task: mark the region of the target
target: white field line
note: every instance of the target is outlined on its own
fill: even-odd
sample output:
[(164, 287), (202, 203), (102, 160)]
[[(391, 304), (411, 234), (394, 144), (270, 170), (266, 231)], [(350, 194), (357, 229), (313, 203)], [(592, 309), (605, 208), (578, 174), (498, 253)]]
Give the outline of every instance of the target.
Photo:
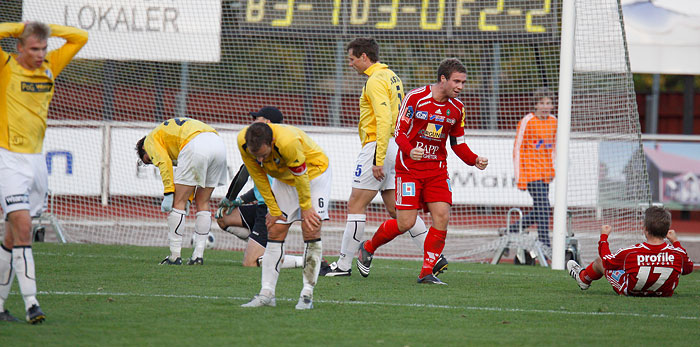
[[(477, 311), (504, 312), (557, 314), (585, 316), (612, 316), (627, 317), (650, 318), (662, 318), (684, 320), (693, 320), (700, 321), (700, 317), (696, 316), (672, 316), (661, 314), (644, 314), (625, 312), (590, 312), (555, 310), (528, 309), (501, 307), (459, 306), (447, 305), (423, 304), (409, 304), (382, 302), (360, 301), (324, 300), (318, 300), (317, 298), (316, 303), (342, 304), (346, 304), (372, 306), (387, 306), (402, 307), (443, 309)], [(184, 299), (223, 300), (248, 301), (249, 297), (210, 296), (196, 295), (154, 294), (130, 293), (100, 292), (80, 292), (58, 291), (40, 291), (39, 294), (44, 295), (71, 296), (107, 296), (140, 297), (150, 297)], [(275, 299), (290, 302), (296, 302), (299, 298), (284, 298), (278, 297)]]
[[(56, 256), (74, 257), (83, 258), (107, 258), (114, 259), (137, 260), (141, 261), (144, 260), (153, 260), (155, 265), (158, 260), (154, 258), (136, 258), (119, 255), (95, 254), (56, 253), (54, 252), (34, 252), (35, 255)], [(475, 274), (479, 275), (488, 273), (490, 277), (495, 275), (488, 270), (483, 271), (463, 270), (456, 270), (450, 269), (446, 271), (453, 273)], [(395, 270), (397, 269), (403, 271), (419, 272), (420, 267), (412, 268), (385, 266), (374, 264), (374, 269), (389, 268)], [(522, 277), (523, 273), (503, 272), (499, 272), (498, 275)], [(221, 259), (217, 259), (216, 262), (220, 262), (229, 263), (237, 265), (243, 263), (240, 261)], [(528, 274), (527, 277), (549, 277), (548, 275), (532, 274)], [(681, 278), (681, 282), (691, 281), (694, 282), (700, 282), (700, 279), (696, 279), (690, 280), (686, 278)], [(700, 266), (700, 264), (696, 264), (696, 268)], [(416, 260), (417, 265), (420, 260)]]

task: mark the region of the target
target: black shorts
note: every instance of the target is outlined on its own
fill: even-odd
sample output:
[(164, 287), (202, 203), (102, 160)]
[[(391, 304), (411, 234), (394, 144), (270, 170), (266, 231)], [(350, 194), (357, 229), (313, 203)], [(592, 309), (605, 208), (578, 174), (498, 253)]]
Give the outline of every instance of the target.
[(268, 236), (268, 234), (265, 223), (265, 218), (267, 214), (267, 206), (263, 204), (261, 205), (244, 205), (239, 207), (239, 210), (244, 226), (250, 230), (249, 238), (253, 239), (262, 246), (266, 247)]

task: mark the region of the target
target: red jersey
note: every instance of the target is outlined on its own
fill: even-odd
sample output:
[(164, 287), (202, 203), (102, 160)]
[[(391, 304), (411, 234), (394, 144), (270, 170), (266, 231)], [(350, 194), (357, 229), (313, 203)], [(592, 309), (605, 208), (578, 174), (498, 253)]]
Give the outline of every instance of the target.
[[(395, 132), (396, 142), (399, 148), (396, 160), (396, 172), (411, 172), (415, 177), (429, 177), (440, 173), (446, 169), (446, 160), (447, 156), (446, 141), (448, 136), (457, 138), (463, 144), (464, 128), (464, 104), (457, 98), (448, 98), (444, 103), (437, 102), (433, 97), (430, 85), (410, 91), (403, 99), (397, 121)], [(418, 146), (425, 149), (422, 159), (417, 161), (412, 160), (409, 155), (410, 151)], [(474, 165), (477, 156), (470, 152), (471, 156), (465, 162), (470, 165)]]
[(619, 293), (631, 296), (672, 296), (679, 280), (679, 276), (688, 274), (693, 271), (693, 263), (689, 258), (684, 248), (677, 241), (672, 245), (666, 243), (659, 245), (652, 245), (645, 243), (641, 243), (634, 246), (618, 250), (615, 254), (611, 254), (607, 240), (609, 235), (601, 235), (598, 249), (606, 273), (611, 270), (623, 270), (613, 272), (612, 276), (622, 276), (616, 281), (622, 284), (622, 288), (617, 288)]

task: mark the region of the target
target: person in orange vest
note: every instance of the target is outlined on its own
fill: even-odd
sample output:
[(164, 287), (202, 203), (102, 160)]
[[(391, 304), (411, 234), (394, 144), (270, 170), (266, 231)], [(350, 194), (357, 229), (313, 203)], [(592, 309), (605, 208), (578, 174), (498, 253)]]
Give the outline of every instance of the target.
[(521, 227), (524, 229), (537, 223), (538, 233), (538, 240), (546, 246), (550, 246), (549, 229), (549, 222), (551, 211), (549, 200), (549, 185), (555, 175), (554, 166), (555, 146), (557, 123), (557, 118), (551, 114), (554, 107), (554, 96), (547, 88), (541, 88), (534, 92), (533, 99), (535, 106), (535, 111), (528, 114), (519, 122), (514, 143), (513, 154), (513, 162), (517, 187), (521, 190), (527, 190), (533, 200), (533, 210), (517, 222), (507, 227), (508, 232), (517, 232)]

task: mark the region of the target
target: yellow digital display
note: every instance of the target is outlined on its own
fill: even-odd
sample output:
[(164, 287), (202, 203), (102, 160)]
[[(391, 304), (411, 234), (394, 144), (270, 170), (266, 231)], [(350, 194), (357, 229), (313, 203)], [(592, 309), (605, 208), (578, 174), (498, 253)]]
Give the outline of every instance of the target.
[(264, 28), (275, 30), (293, 29), (301, 32), (308, 31), (318, 34), (359, 33), (375, 33), (402, 31), (444, 32), (448, 37), (473, 33), (489, 33), (552, 34), (557, 28), (556, 14), (552, 7), (552, 0), (348, 0), (243, 0), (245, 10), (241, 12), (241, 28), (253, 30)]

